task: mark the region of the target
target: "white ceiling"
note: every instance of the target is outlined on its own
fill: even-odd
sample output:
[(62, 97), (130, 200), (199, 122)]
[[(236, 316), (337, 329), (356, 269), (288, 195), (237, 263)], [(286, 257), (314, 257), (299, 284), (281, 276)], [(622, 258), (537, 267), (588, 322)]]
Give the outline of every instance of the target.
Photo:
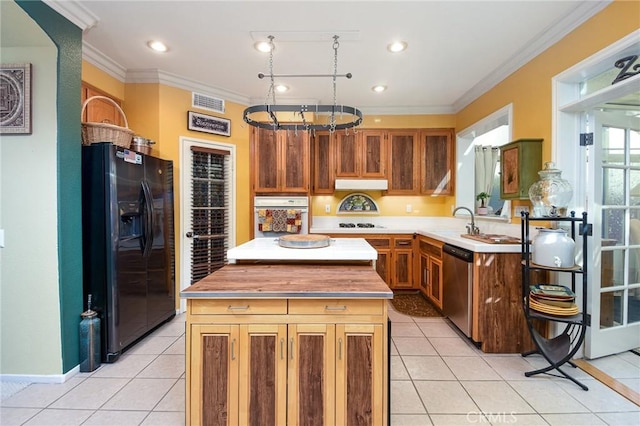
[[(276, 48), (273, 59), (273, 74), (333, 74), (333, 34), (341, 35), (338, 56), (338, 74), (353, 73), (353, 79), (337, 78), (337, 102), (359, 108), (365, 113), (451, 113), (457, 111), (607, 5), (609, 1), (580, 0), (530, 1), (511, 0), (495, 1), (229, 1), (76, 1), (44, 0), (53, 8), (84, 29), (84, 58), (122, 80), (133, 81), (169, 80), (175, 85), (199, 89), (205, 93), (243, 104), (264, 103), (269, 87), (269, 80), (257, 78), (259, 71), (269, 75), (269, 55), (255, 50), (252, 44), (263, 35), (274, 35)], [(290, 93), (277, 97), (277, 103), (333, 103), (332, 78), (277, 78), (275, 82), (289, 85)], [(171, 49), (165, 54), (154, 53), (145, 46), (150, 39), (163, 40)], [(403, 53), (391, 54), (386, 49), (387, 44), (398, 39), (408, 42), (409, 48)], [(377, 95), (370, 89), (377, 84), (389, 86), (386, 92)]]

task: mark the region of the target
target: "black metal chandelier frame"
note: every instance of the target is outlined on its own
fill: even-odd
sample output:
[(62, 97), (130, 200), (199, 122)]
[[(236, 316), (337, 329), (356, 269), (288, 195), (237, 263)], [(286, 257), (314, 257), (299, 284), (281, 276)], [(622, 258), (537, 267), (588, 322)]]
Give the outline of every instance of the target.
[[(327, 131), (331, 132), (353, 128), (361, 124), (363, 117), (362, 112), (355, 107), (337, 104), (336, 97), (336, 83), (337, 77), (345, 77), (349, 79), (353, 77), (351, 73), (337, 75), (337, 58), (339, 45), (338, 36), (334, 34), (333, 38), (334, 60), (334, 74), (293, 74), (273, 75), (273, 68), (273, 36), (269, 36), (270, 52), (270, 74), (259, 73), (257, 77), (261, 79), (268, 75), (270, 79), (270, 85), (266, 100), (270, 95), (273, 103), (269, 104), (256, 105), (246, 108), (243, 113), (243, 120), (249, 125), (260, 128), (276, 130)], [(290, 104), (277, 105), (275, 99), (275, 84), (273, 80), (277, 77), (331, 77), (333, 81), (333, 105)], [(302, 122), (294, 123), (280, 123), (276, 115), (279, 112), (298, 114)], [(304, 113), (318, 115), (329, 114), (329, 123), (308, 122)], [(262, 121), (251, 118), (252, 114), (266, 113), (271, 121)], [(345, 115), (352, 117), (347, 123), (342, 120)], [(341, 119), (338, 124), (337, 116)]]

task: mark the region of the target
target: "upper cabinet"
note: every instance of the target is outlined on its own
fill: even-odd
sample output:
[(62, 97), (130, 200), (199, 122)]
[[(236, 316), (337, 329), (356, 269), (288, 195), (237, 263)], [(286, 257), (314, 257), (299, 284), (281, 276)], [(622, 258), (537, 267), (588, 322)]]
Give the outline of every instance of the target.
[(309, 193), (309, 137), (308, 132), (298, 131), (276, 131), (259, 128), (252, 128), (251, 144), (253, 164), (253, 184), (255, 193)]
[(389, 182), (387, 194), (392, 195), (410, 195), (418, 193), (418, 180), (420, 169), (418, 147), (418, 130), (393, 130), (388, 132), (389, 148), (388, 146), (389, 178)]
[(345, 178), (385, 178), (385, 158), (386, 152), (385, 137), (385, 132), (379, 131), (364, 130), (364, 131), (346, 133), (341, 131), (334, 133), (336, 157), (336, 177)]
[(500, 162), (501, 171), (500, 180), (500, 197), (505, 200), (510, 199), (529, 199), (528, 191), (531, 185), (539, 179), (538, 171), (540, 171), (542, 163), (542, 145), (543, 139), (520, 139), (500, 147)]
[(335, 186), (335, 171), (334, 144), (335, 140), (329, 132), (316, 132), (313, 141), (313, 158), (312, 162), (313, 170), (313, 185), (312, 189), (314, 194), (333, 194)]
[[(100, 123), (107, 123), (119, 126), (124, 126), (124, 120), (121, 114), (113, 104), (101, 99), (90, 100), (83, 112), (81, 121), (85, 122)], [(81, 100), (83, 104), (88, 99), (94, 96), (106, 96), (112, 99), (112, 97), (105, 93), (92, 88), (82, 83), (81, 90)], [(115, 103), (121, 104), (119, 100), (114, 99)]]
[[(311, 152), (311, 164), (313, 177), (312, 188), (313, 194), (334, 194), (336, 179), (388, 179), (388, 188), (384, 194), (393, 195), (454, 195), (454, 129), (380, 129), (378, 130), (360, 130), (356, 132), (315, 132)], [(254, 149), (254, 155), (263, 156), (260, 160), (254, 159), (258, 164), (255, 172), (255, 192), (299, 192), (294, 188), (301, 188), (301, 182), (294, 184), (288, 182), (285, 190), (283, 185), (277, 186), (278, 177), (272, 167), (260, 168), (260, 164), (277, 164), (278, 152), (278, 143), (270, 131), (261, 130), (261, 146)], [(294, 163), (299, 162), (306, 154), (301, 152), (289, 160)], [(305, 165), (297, 164), (298, 170)], [(291, 147), (287, 152), (296, 152)], [(300, 131), (298, 138), (304, 137)], [(306, 147), (306, 143), (297, 145)]]
[(420, 191), (423, 194), (434, 195), (454, 195), (454, 161), (455, 155), (453, 141), (453, 129), (425, 129), (420, 132), (420, 150), (421, 177)]
[(360, 131), (361, 145), (361, 159), (360, 176), (364, 178), (386, 178), (386, 141), (384, 132), (373, 130)]

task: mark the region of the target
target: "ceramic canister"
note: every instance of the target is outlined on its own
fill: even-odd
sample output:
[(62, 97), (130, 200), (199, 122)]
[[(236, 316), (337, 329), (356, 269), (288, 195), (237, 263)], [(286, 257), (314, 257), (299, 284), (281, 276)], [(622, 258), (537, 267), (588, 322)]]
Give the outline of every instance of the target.
[(575, 262), (575, 242), (568, 236), (566, 231), (562, 229), (551, 229), (541, 228), (533, 242), (532, 262), (539, 265), (551, 267), (564, 268), (569, 268), (574, 266)]

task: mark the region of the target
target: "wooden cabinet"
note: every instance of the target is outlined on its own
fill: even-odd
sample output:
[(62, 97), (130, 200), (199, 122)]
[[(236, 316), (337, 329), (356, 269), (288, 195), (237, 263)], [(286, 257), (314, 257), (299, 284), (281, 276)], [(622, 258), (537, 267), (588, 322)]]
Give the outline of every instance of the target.
[(334, 132), (333, 136), (335, 137), (336, 167), (336, 177), (345, 178), (385, 178), (386, 154), (386, 147), (385, 132), (374, 130), (366, 130), (355, 133)]
[(394, 130), (389, 132), (388, 155), (389, 168), (388, 179), (389, 178), (387, 195), (410, 195), (418, 193), (419, 162), (418, 139), (418, 132), (413, 130)]
[[(125, 125), (122, 115), (113, 104), (101, 99), (96, 99), (89, 102), (86, 106), (81, 121), (85, 122), (102, 123), (107, 123), (121, 126)], [(105, 96), (111, 98), (120, 106), (121, 102), (105, 93), (91, 87), (83, 83), (81, 87), (81, 101), (83, 104), (89, 98), (96, 96)]]
[(333, 194), (335, 186), (335, 138), (328, 132), (316, 132), (312, 143), (313, 151), (313, 169), (312, 173), (313, 179), (312, 190), (313, 194)]
[(420, 258), (419, 269), (420, 273), (419, 284), (420, 291), (436, 306), (442, 310), (443, 280), (442, 255), (442, 250), (443, 242), (422, 236), (418, 240)]
[(318, 194), (333, 194), (336, 178), (361, 179), (388, 179), (387, 195), (454, 195), (455, 160), (454, 135), (453, 129), (420, 129), (386, 130), (361, 130), (357, 133), (336, 132), (332, 134), (328, 132), (318, 132), (314, 138), (313, 151), (313, 193)]
[[(522, 285), (522, 253), (475, 253), (473, 270), (472, 325), (471, 336), (474, 341), (480, 343), (481, 351), (489, 353), (522, 353), (536, 348), (530, 337), (522, 306), (523, 300)], [(546, 273), (540, 271), (531, 274), (531, 282), (548, 282), (548, 277)], [(539, 328), (541, 335), (547, 336), (545, 325), (541, 323)]]
[(454, 134), (453, 129), (425, 129), (420, 131), (420, 191), (422, 194), (435, 195), (453, 195), (455, 190), (454, 177), (455, 152), (454, 145)]
[(376, 272), (389, 286), (391, 282), (391, 250), (392, 252), (391, 238), (387, 236), (378, 236), (352, 235), (348, 236), (342, 235), (336, 235), (336, 237), (344, 237), (365, 238), (368, 243), (377, 250), (378, 256), (376, 263)]
[(355, 424), (386, 425), (386, 362), (388, 357), (386, 328), (387, 306), (385, 300), (363, 299), (321, 299), (235, 300), (189, 299), (187, 314), (187, 425), (350, 425)]
[(542, 143), (543, 139), (520, 139), (501, 147), (500, 160), (501, 175), (500, 180), (500, 195), (501, 199), (529, 199), (528, 190), (533, 183), (539, 180), (538, 172), (542, 166)]
[(414, 286), (413, 271), (413, 256), (414, 252), (413, 245), (414, 240), (413, 236), (396, 236), (394, 239), (394, 248), (392, 256), (392, 272), (391, 289), (412, 289)]
[(253, 177), (253, 192), (258, 193), (309, 193), (309, 137), (308, 132), (280, 131), (275, 131), (259, 128), (253, 128), (251, 142), (253, 165), (252, 171)]
[(368, 243), (377, 250), (378, 256), (375, 267), (378, 274), (392, 290), (405, 290), (415, 288), (417, 284), (414, 279), (414, 238), (413, 234), (395, 234), (391, 235), (367, 234), (333, 234), (332, 237), (337, 238), (365, 238)]

